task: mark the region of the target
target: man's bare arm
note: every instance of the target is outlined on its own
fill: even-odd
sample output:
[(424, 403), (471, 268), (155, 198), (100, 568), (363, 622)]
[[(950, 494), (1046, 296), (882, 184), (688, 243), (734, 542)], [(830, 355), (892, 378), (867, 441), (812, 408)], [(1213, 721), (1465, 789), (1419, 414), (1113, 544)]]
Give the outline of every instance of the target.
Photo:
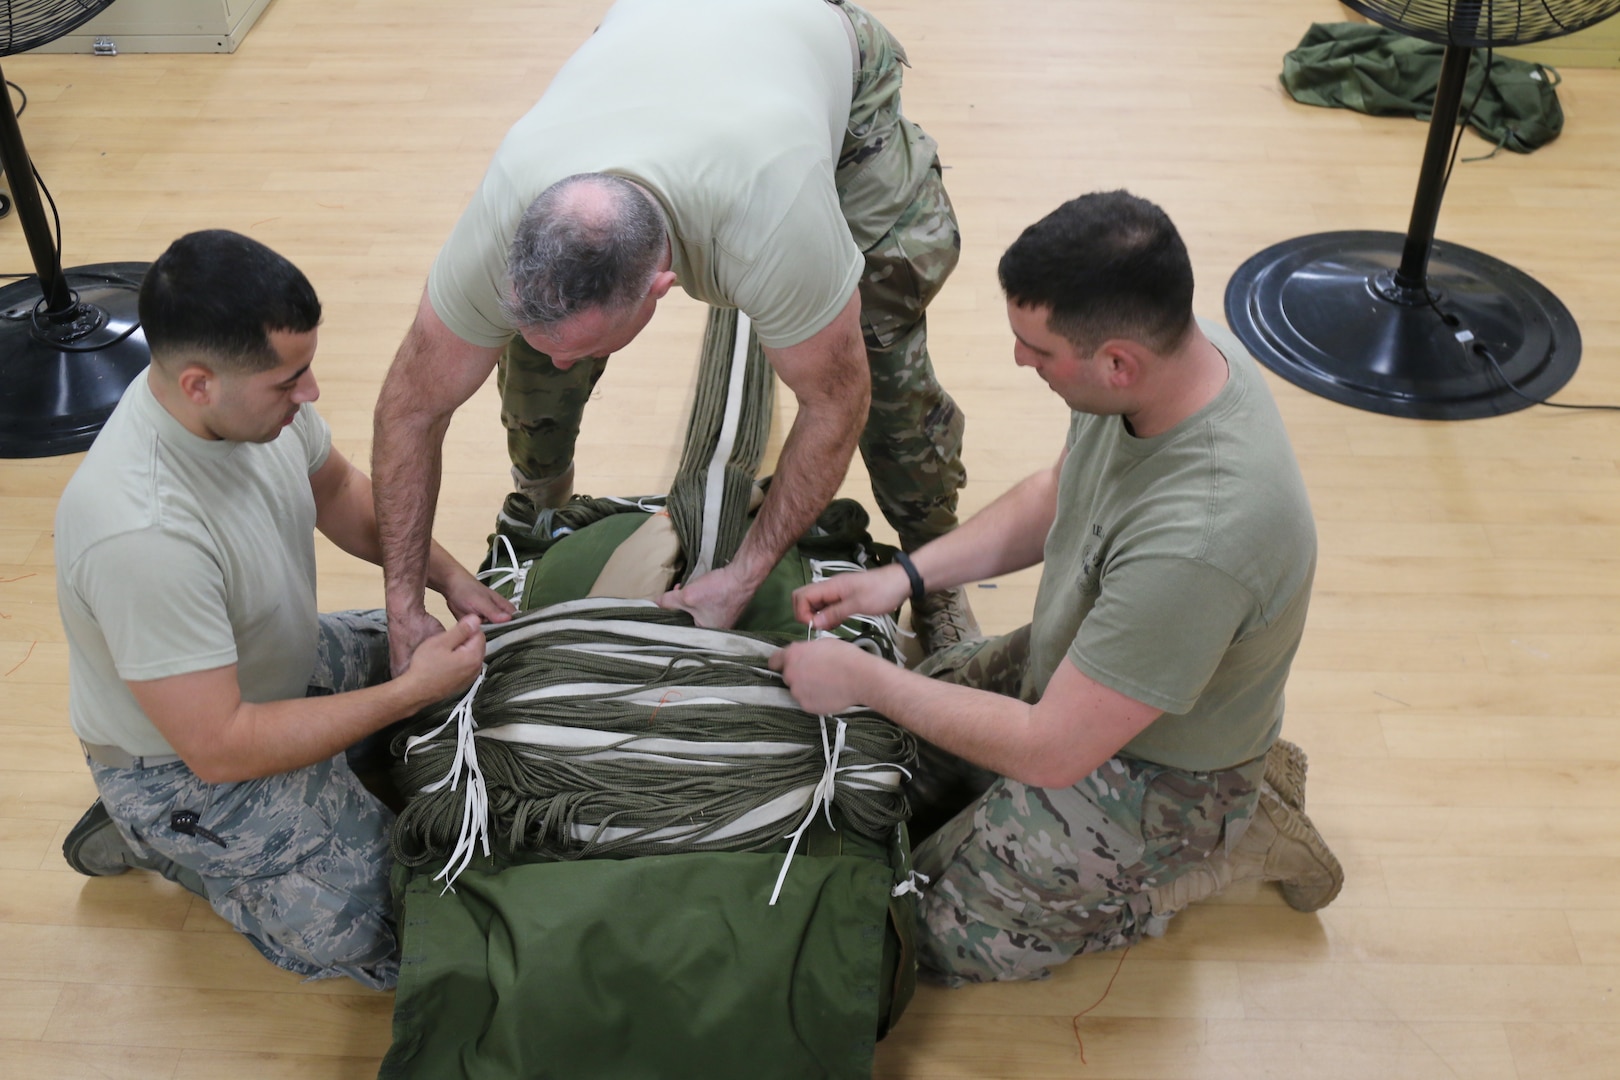
[(857, 291), (830, 324), (796, 347), (764, 350), (773, 367), (798, 400), (798, 414), (784, 444), (770, 490), (736, 556), (727, 567), (696, 579), (683, 590), (665, 595), (664, 605), (689, 609), (701, 626), (730, 627), (777, 561), (814, 522), (841, 485), (867, 417), (871, 393), (870, 374), (860, 327), (860, 299)]
[[(382, 564), (382, 551), (378, 536), (373, 487), (368, 477), (334, 447), (324, 464), (309, 478), (317, 509), (316, 527), (346, 553), (376, 564)], [(486, 587), (436, 542), (431, 542), (426, 569), (426, 585), (444, 596), (454, 617), (473, 614), (485, 622), (507, 621), (515, 610), (508, 600)]]
[(424, 610), (423, 593), (428, 576), (432, 526), (440, 484), (443, 440), (453, 413), (488, 378), (500, 350), (472, 345), (459, 338), (437, 317), (424, 290), (414, 322), (403, 341), (382, 387), (375, 413), (372, 470), (376, 515), (382, 553), (393, 668), (403, 672), (416, 645), (443, 628)]
[(795, 643), (772, 655), (770, 666), (781, 673), (794, 696), (807, 711), (829, 715), (863, 703), (926, 740), (980, 766), (1036, 788), (1069, 787), (1091, 773), (1163, 713), (1095, 681), (1066, 658), (1059, 665), (1040, 701), (1033, 705), (987, 691), (946, 683), (906, 670), (843, 641), (825, 638)]
[(196, 775), (207, 783), (227, 783), (276, 774), (323, 761), (375, 731), (467, 687), (477, 675), (484, 653), (484, 637), (471, 616), (417, 648), (408, 673), (375, 686), (329, 696), (254, 703), (242, 701), (236, 665), (152, 680), (126, 682), (143, 712)]

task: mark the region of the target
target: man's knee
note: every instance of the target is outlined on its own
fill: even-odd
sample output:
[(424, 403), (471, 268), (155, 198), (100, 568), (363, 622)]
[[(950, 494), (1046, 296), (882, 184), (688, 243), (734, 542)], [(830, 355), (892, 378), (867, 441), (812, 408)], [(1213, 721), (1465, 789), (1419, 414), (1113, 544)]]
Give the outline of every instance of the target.
[(366, 791), (339, 759), (333, 759), (308, 811), (300, 816), (299, 859), (275, 873), (256, 878), (245, 874), (215, 906), (219, 913), (256, 941), (273, 961), (292, 970), (312, 968), (321, 975), (344, 975), (376, 988), (391, 986), (397, 974), (397, 942), (392, 924), (387, 827), (392, 815)]
[(339, 693), (360, 689), (386, 681), (390, 675), (386, 612), (380, 609), (323, 612), (318, 616), (320, 633), (315, 670), (310, 679), (310, 687), (326, 692)]
[(278, 966), (316, 977), (346, 976), (377, 989), (389, 989), (397, 979), (398, 945), (391, 919), (385, 866), (344, 867), (339, 859), (319, 859), (279, 876), (241, 882), (215, 905), (217, 911), (256, 944), (262, 953)]

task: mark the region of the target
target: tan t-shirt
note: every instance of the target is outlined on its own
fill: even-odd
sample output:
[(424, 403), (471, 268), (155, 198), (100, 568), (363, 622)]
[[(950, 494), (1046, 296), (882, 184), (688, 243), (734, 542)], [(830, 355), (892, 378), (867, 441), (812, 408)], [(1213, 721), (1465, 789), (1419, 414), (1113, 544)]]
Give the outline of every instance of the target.
[(1048, 537), (1032, 626), (1031, 673), (1041, 693), (1065, 657), (1097, 682), (1165, 712), (1123, 749), (1139, 758), (1187, 770), (1216, 769), (1252, 759), (1267, 750), (1281, 726), (1285, 681), (1303, 629), (1315, 567), (1316, 537), (1309, 501), (1281, 417), (1254, 361), (1229, 330), (1201, 321), (1199, 325), (1229, 361), (1230, 377), (1214, 401), (1170, 431), (1146, 440), (1129, 434), (1120, 417), (1073, 413), (1058, 497), (1058, 513)]
[(64, 491), (54, 524), (58, 603), (69, 646), (69, 717), (75, 733), (88, 743), (117, 746), (134, 755), (173, 754), (172, 748), (142, 712), (124, 681), (145, 681), (236, 664), (244, 701), (264, 702), (305, 696), (319, 640), (314, 549), (315, 506), (309, 476), (326, 461), (330, 448), (330, 429), (308, 403), (274, 441), (262, 444), (206, 440), (189, 432), (159, 404), (143, 374), (132, 383)]
[(431, 270), (427, 291), (436, 315), (459, 337), (479, 346), (501, 346), (514, 332), (500, 311), (510, 242), (522, 214), (538, 195), (555, 182), (578, 173), (607, 173), (630, 179), (654, 193), (671, 222), (673, 267), (682, 288), (703, 303), (740, 309), (753, 320), (761, 342), (776, 348), (798, 344), (829, 324), (854, 292), (864, 263), (841, 213), (833, 173), (849, 115), (853, 74), (849, 27), (836, 7), (818, 0), (619, 0), (593, 35), (560, 70), (537, 105), (513, 126)]

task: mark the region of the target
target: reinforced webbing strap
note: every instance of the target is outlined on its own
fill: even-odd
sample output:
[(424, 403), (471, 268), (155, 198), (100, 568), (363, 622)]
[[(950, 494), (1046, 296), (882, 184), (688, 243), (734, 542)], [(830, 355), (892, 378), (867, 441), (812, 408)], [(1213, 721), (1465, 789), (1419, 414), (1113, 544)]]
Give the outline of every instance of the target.
[(696, 390), (682, 457), (668, 500), (669, 510), (688, 562), (683, 582), (731, 561), (746, 534), (748, 507), (769, 434), (773, 411), (774, 375), (746, 316), (733, 309), (711, 309), (705, 331)]

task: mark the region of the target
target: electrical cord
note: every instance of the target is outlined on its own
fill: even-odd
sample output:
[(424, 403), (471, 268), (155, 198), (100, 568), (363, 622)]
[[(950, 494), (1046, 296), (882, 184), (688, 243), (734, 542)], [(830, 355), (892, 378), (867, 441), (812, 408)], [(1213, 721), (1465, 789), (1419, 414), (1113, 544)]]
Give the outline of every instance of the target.
[(1441, 184), (1440, 195), (1442, 199), (1448, 187), (1452, 172), (1457, 161), (1463, 136), (1467, 130), (1477, 106), (1488, 84), (1491, 70), (1494, 60), (1494, 49), (1487, 48), (1484, 70), (1479, 87), (1473, 99), (1459, 121), (1455, 132), (1449, 161)]
[(30, 162), (30, 168), (34, 179), (37, 183), (51, 209), (54, 223), (55, 241), (55, 255), (59, 265), (61, 261), (62, 251), (62, 231), (60, 215), (58, 209), (50, 192), (36, 166)]
[[(1488, 346), (1474, 339), (1471, 332), (1464, 330), (1453, 335), (1463, 350), (1465, 358), (1480, 357), (1487, 361), (1508, 390), (1518, 397), (1532, 404), (1571, 410), (1596, 411), (1620, 411), (1620, 404), (1568, 404), (1535, 397), (1522, 391), (1508, 376)], [(1462, 325), (1457, 316), (1442, 311), (1433, 292), (1425, 288), (1425, 298), (1431, 308), (1447, 327), (1455, 330)]]
[[(1507, 389), (1516, 396), (1534, 405), (1572, 410), (1593, 411), (1620, 411), (1620, 404), (1570, 404), (1555, 402), (1525, 393), (1508, 376), (1488, 346), (1474, 339), (1470, 331), (1465, 338), (1454, 333), (1466, 358), (1479, 357), (1487, 361)], [(1494, 58), (1494, 49), (1487, 48), (1483, 75), (1479, 87), (1457, 126), (1447, 167), (1441, 186), (1442, 198), (1448, 186), (1464, 135), (1488, 83)], [(1455, 331), (1462, 324), (1458, 317), (1441, 311), (1433, 292), (1425, 288), (1425, 299), (1444, 324)]]

